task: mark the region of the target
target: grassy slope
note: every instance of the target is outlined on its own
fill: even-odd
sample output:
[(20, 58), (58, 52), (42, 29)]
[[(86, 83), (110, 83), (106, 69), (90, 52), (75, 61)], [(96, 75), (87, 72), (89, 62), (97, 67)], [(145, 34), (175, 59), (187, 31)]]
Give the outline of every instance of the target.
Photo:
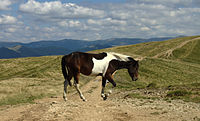
[[(1, 85), (0, 92), (0, 105), (11, 104), (15, 104), (22, 103), (31, 102), (35, 99), (42, 98), (48, 96), (62, 95), (63, 91), (63, 82), (64, 80), (62, 75), (61, 68), (60, 64), (61, 56), (45, 56), (43, 57), (32, 57), (28, 58), (8, 59), (1, 59), (0, 62), (0, 87)], [(88, 78), (82, 76), (81, 79), (81, 83), (86, 83)], [(75, 90), (71, 87), (69, 91), (73, 91)]]
[[(167, 98), (169, 97), (174, 98), (178, 98), (182, 99), (186, 101), (200, 102), (200, 61), (200, 39), (189, 42), (180, 48), (175, 49), (169, 57), (166, 57), (165, 52), (172, 48), (176, 48), (178, 46), (182, 43), (189, 40), (199, 37), (200, 36), (194, 36), (192, 37), (186, 37), (180, 38), (159, 42), (152, 42), (139, 44), (135, 45), (118, 47), (113, 48), (109, 48), (105, 50), (97, 50), (97, 52), (102, 51), (113, 51), (126, 54), (135, 57), (145, 57), (145, 59), (140, 62), (140, 67), (139, 71), (140, 75), (140, 79), (136, 82), (132, 82), (126, 71), (127, 70), (121, 70), (115, 75), (115, 79), (117, 82), (119, 90), (127, 90), (131, 91), (130, 95), (138, 97), (138, 95), (133, 92), (139, 92), (145, 98), (148, 96), (155, 98), (163, 97)], [(143, 95), (150, 91), (151, 95)], [(154, 56), (161, 53), (161, 55), (157, 57)], [(157, 95), (155, 93), (161, 93)]]
[(175, 59), (179, 59), (186, 62), (195, 63), (200, 64), (200, 39), (195, 41), (190, 42), (182, 47), (183, 48), (176, 49), (173, 53), (173, 57), (170, 58)]
[[(184, 100), (196, 102), (200, 102), (200, 67), (199, 62), (200, 40), (192, 41), (186, 44), (182, 47), (174, 50), (171, 56), (167, 58), (163, 55), (156, 59), (154, 56), (160, 53), (163, 53), (171, 48), (174, 48), (184, 42), (197, 37), (186, 37), (174, 39), (166, 41), (145, 43), (128, 46), (124, 46), (111, 48), (100, 50), (94, 52), (112, 51), (130, 55), (134, 57), (146, 57), (144, 60), (140, 61), (140, 78), (138, 81), (134, 82), (131, 81), (126, 70), (121, 70), (116, 73), (115, 78), (117, 84), (117, 88), (121, 91), (129, 91), (128, 97), (145, 98), (149, 96), (153, 98), (160, 98), (160, 95), (165, 98), (179, 98)], [(62, 95), (63, 89), (63, 77), (61, 73), (60, 62), (61, 56), (47, 56), (45, 57), (24, 58), (14, 59), (4, 59), (0, 60), (0, 105), (11, 104), (15, 104), (27, 102), (31, 102), (35, 99), (41, 98), (45, 96)], [(81, 82), (85, 83), (93, 77), (85, 77), (81, 76)], [(70, 88), (70, 91), (73, 91), (73, 88)], [(160, 94), (156, 95), (154, 94), (155, 92)], [(150, 92), (153, 94), (147, 93), (145, 92)]]

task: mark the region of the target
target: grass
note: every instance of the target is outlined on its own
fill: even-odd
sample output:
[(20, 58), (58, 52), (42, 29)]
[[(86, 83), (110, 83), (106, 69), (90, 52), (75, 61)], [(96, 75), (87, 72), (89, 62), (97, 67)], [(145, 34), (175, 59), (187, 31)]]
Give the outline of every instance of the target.
[[(139, 70), (140, 75), (139, 80), (135, 82), (132, 82), (127, 72), (120, 72), (115, 75), (115, 80), (117, 81), (118, 87), (121, 90), (125, 90), (123, 89), (130, 90), (142, 90), (140, 91), (147, 90), (152, 90), (152, 89), (156, 92), (159, 90), (163, 90), (164, 88), (164, 91), (169, 90), (173, 92), (176, 92), (175, 94), (170, 96), (175, 97), (179, 96), (177, 97), (179, 98), (172, 98), (175, 99), (182, 99), (186, 101), (198, 102), (200, 103), (200, 92), (200, 86), (199, 88), (200, 82), (200, 68), (189, 64), (189, 63), (182, 62), (176, 61), (172, 61), (160, 59), (154, 59), (150, 58), (145, 60), (140, 63), (140, 72)], [(184, 95), (177, 96), (176, 94), (178, 89), (182, 93), (184, 93), (186, 89), (189, 92)], [(166, 97), (169, 97), (169, 94), (166, 94)]]
[[(46, 56), (42, 57), (32, 57), (28, 58), (8, 59), (1, 59), (0, 62), (0, 87), (1, 85), (0, 92), (0, 106), (3, 105), (14, 105), (22, 103), (33, 103), (35, 99), (40, 99), (45, 97), (49, 97), (57, 95), (62, 96), (63, 92), (63, 81), (64, 81), (62, 73), (60, 64), (61, 56)], [(81, 76), (81, 82), (80, 80), (81, 85), (83, 85), (88, 82), (92, 78), (90, 77)], [(69, 91), (68, 92), (74, 91), (75, 89), (71, 87), (69, 87)]]
[(21, 93), (13, 96), (9, 96), (0, 100), (0, 106), (3, 105), (15, 105), (21, 103), (35, 103), (33, 101), (36, 99), (40, 99), (44, 97), (45, 95), (46, 94), (34, 95), (26, 93)]
[[(199, 83), (200, 76), (199, 71), (200, 73), (200, 68), (198, 67), (192, 66), (187, 63), (183, 62), (172, 61), (160, 59), (149, 58), (141, 62), (140, 63), (140, 67), (139, 72), (140, 76), (138, 81), (134, 82), (132, 82), (126, 70), (120, 71), (115, 75), (115, 80), (121, 85), (125, 84), (128, 88), (134, 89), (139, 87), (140, 88), (146, 88), (144, 87), (153, 88), (165, 88), (172, 85), (176, 85), (176, 87), (177, 89), (179, 85), (181, 87), (188, 84), (189, 88), (197, 88), (193, 86)], [(192, 76), (195, 75), (197, 76)]]
[(200, 60), (199, 56), (200, 50), (200, 38), (199, 40), (190, 42), (181, 48), (178, 49), (173, 52), (173, 60), (175, 57), (175, 59), (177, 58), (182, 60), (183, 61), (193, 63), (200, 64)]
[(105, 49), (101, 50), (97, 50), (96, 52), (109, 51), (119, 52), (120, 53), (130, 55), (137, 55), (145, 57), (152, 57), (158, 54), (166, 51), (170, 48), (173, 48), (177, 46), (181, 43), (185, 41), (199, 37), (200, 36), (192, 36), (190, 37), (184, 37), (168, 40), (156, 42), (150, 42), (137, 44), (135, 45), (121, 46), (110, 48)]
[[(200, 40), (191, 41), (180, 48), (173, 50), (173, 54), (170, 58), (166, 58), (164, 54), (157, 58), (153, 57), (158, 54), (163, 53), (168, 50), (177, 46), (186, 41), (199, 37), (200, 36), (195, 36), (189, 37), (178, 38), (170, 40), (165, 41), (157, 42), (144, 43), (135, 45), (110, 48), (103, 50), (99, 50), (96, 52), (108, 51), (112, 51), (130, 55), (134, 57), (145, 56), (146, 58), (140, 62), (139, 76), (139, 80), (133, 83), (126, 70), (121, 70), (116, 73), (115, 78), (117, 85), (118, 90), (122, 91), (139, 90), (142, 92), (146, 90), (152, 90), (155, 92), (162, 90), (165, 92), (164, 98), (181, 99), (185, 101), (197, 102), (200, 103), (200, 93), (199, 95), (200, 89), (200, 67), (199, 62), (200, 54), (199, 56), (200, 50)], [(171, 92), (177, 92), (182, 91), (182, 92), (187, 91), (188, 93), (187, 95), (177, 96), (176, 93), (170, 97), (168, 93)], [(143, 97), (146, 96), (142, 93), (139, 94)]]
[(144, 99), (151, 99), (148, 97), (140, 95), (142, 94), (136, 93), (131, 93), (127, 94), (124, 98), (131, 98)]
[(168, 97), (181, 97), (182, 96), (191, 95), (191, 92), (189, 92), (185, 90), (177, 90), (173, 91), (169, 91), (167, 94)]
[(160, 115), (160, 113), (158, 112), (155, 112), (151, 113), (151, 115)]
[(186, 90), (172, 90), (174, 91), (169, 91), (166, 96), (167, 98), (174, 99), (181, 99), (188, 102), (192, 101), (193, 102), (200, 103), (199, 99), (200, 101), (200, 94), (198, 90), (198, 92), (194, 92)]
[[(175, 99), (179, 99), (192, 102), (200, 103), (200, 60), (199, 61), (200, 55), (200, 41), (196, 40), (188, 43), (182, 47), (177, 49), (173, 50), (173, 54), (168, 58), (162, 55), (155, 59), (155, 55), (161, 54), (170, 49), (175, 47), (179, 45), (183, 42), (198, 37), (197, 35), (192, 37), (186, 37), (178, 38), (166, 41), (144, 43), (133, 45), (110, 48), (100, 50), (92, 51), (96, 53), (106, 51), (111, 51), (129, 55), (135, 58), (141, 56), (146, 58), (138, 63), (140, 63), (139, 74), (139, 80), (135, 81), (132, 81), (128, 74), (126, 69), (118, 70), (114, 77), (117, 84), (116, 90), (120, 92), (129, 92), (128, 95), (129, 98), (152, 99), (162, 98), (166, 100)], [(33, 103), (35, 99), (53, 96), (62, 96), (63, 90), (63, 78), (60, 64), (61, 56), (46, 56), (42, 57), (21, 58), (15, 59), (0, 59), (0, 105), (13, 105), (21, 103)], [(81, 76), (81, 85), (83, 85), (94, 77)], [(163, 92), (162, 96), (146, 94), (144, 92), (146, 91), (158, 93)], [(74, 91), (74, 88), (69, 88), (69, 92)], [(111, 87), (109, 83), (107, 89)]]

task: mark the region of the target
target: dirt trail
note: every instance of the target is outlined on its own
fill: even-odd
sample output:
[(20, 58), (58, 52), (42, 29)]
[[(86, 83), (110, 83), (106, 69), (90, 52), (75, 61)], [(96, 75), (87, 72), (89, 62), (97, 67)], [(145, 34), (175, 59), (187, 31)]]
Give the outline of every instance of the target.
[(184, 46), (186, 44), (192, 41), (200, 39), (200, 37), (196, 37), (198, 38), (191, 39), (183, 42), (179, 45), (164, 52), (162, 52), (152, 57), (157, 58), (164, 55), (164, 56), (168, 58), (172, 55), (173, 51)]
[(77, 93), (69, 94), (67, 96), (69, 101), (64, 102), (61, 96), (52, 98), (47, 98), (39, 100), (34, 104), (29, 104), (17, 106), (8, 106), (0, 108), (0, 119), (3, 121), (8, 121), (12, 120), (23, 121), (67, 121), (67, 120), (74, 121), (169, 121), (195, 120), (198, 121), (200, 120), (200, 104), (191, 103), (187, 103), (182, 101), (176, 101), (168, 102), (160, 100), (130, 99), (125, 99), (117, 96), (123, 95), (119, 92), (113, 92), (115, 93), (104, 102), (100, 96), (101, 86), (101, 82), (92, 80), (81, 88), (81, 89), (87, 100), (87, 102), (83, 102), (79, 97)]

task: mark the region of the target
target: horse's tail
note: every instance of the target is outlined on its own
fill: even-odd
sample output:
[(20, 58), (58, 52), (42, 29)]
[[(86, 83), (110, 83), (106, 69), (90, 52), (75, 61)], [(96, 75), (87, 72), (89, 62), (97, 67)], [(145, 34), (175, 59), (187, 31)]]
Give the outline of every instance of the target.
[(66, 68), (66, 64), (65, 60), (66, 56), (63, 56), (62, 59), (61, 63), (62, 71), (64, 77), (66, 80), (68, 75), (67, 74)]
[(68, 74), (66, 70), (66, 57), (68, 56), (63, 56), (61, 62), (62, 72), (65, 79), (65, 81), (66, 79), (71, 87), (71, 85), (70, 80), (67, 80)]

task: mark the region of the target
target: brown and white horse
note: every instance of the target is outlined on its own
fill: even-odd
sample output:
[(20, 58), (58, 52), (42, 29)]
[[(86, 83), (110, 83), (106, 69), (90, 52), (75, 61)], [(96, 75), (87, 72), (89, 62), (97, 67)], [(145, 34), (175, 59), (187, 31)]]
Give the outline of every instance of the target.
[[(86, 53), (80, 52), (74, 52), (70, 54), (64, 56), (63, 55), (61, 64), (62, 66), (62, 72), (65, 79), (64, 84), (64, 92), (63, 97), (65, 101), (67, 100), (66, 95), (67, 91), (67, 87), (68, 85), (72, 86), (71, 81), (70, 81), (74, 76), (74, 83), (75, 87), (79, 94), (81, 99), (86, 102), (86, 100), (81, 91), (79, 88), (79, 79), (80, 73), (81, 73), (88, 76), (92, 75), (93, 76), (102, 76), (102, 88), (101, 95), (104, 100), (106, 100), (108, 96), (104, 94), (104, 89), (106, 85), (106, 80), (108, 80), (115, 87), (116, 87), (116, 83), (114, 82), (112, 74), (117, 70), (122, 69), (128, 69), (128, 72), (132, 80), (135, 81), (138, 79), (138, 73), (139, 65), (138, 61), (134, 60), (132, 57), (116, 53), (110, 52), (105, 52), (97, 54)], [(66, 70), (67, 67), (67, 72)]]

